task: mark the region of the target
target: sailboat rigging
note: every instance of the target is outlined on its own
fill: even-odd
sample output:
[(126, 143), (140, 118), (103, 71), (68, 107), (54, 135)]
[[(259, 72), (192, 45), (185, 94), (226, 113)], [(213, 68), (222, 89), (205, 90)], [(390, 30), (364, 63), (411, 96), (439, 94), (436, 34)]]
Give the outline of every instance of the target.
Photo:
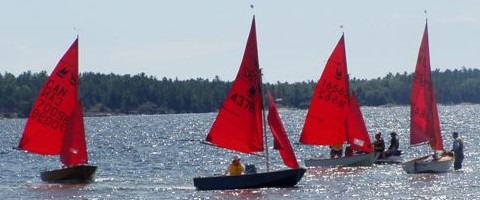
[(414, 77), (413, 78), (411, 95), (410, 126), (410, 145), (416, 145), (428, 143), (433, 151), (437, 151), (434, 153), (435, 157), (427, 156), (420, 157), (404, 163), (403, 166), (404, 170), (408, 173), (417, 173), (430, 172), (435, 173), (448, 171), (454, 159), (450, 156), (437, 155), (437, 152), (443, 151), (443, 142), (441, 134), (440, 123), (433, 83), (431, 78), (430, 55), (429, 51), (428, 28), (427, 22), (426, 22), (423, 36), (419, 51)]
[(60, 155), (60, 159), (64, 166), (62, 169), (42, 172), (41, 177), (43, 181), (52, 182), (66, 182), (70, 183), (77, 182), (88, 182), (92, 180), (97, 167), (88, 165), (87, 151), (81, 102), (78, 98), (78, 87), (79, 83), (78, 74), (78, 37), (59, 62), (52, 73), (42, 87), (29, 115), (22, 137), (19, 143), (19, 148), (28, 152), (44, 155)]
[(300, 143), (312, 145), (335, 145), (347, 143), (358, 150), (364, 152), (363, 154), (356, 154), (352, 156), (328, 159), (316, 158), (304, 160), (307, 167), (322, 166), (369, 166), (373, 164), (374, 160), (374, 154), (372, 153), (371, 142), (366, 129), (364, 121), (357, 103), (356, 98), (352, 99), (350, 93), (345, 48), (344, 34), (340, 39), (332, 53), (316, 86), (300, 137)]
[(207, 136), (206, 141), (216, 146), (244, 153), (253, 153), (266, 151), (267, 172), (246, 174), (235, 176), (222, 176), (200, 177), (194, 178), (194, 186), (200, 190), (217, 190), (272, 187), (291, 187), (297, 184), (303, 176), (306, 170), (298, 167), (298, 162), (296, 165), (291, 163), (295, 157), (289, 143), (279, 117), (274, 104), (273, 101), (269, 101), (270, 110), (268, 119), (277, 147), (281, 149), (282, 158), (288, 162), (287, 166), (292, 166), (296, 168), (277, 171), (270, 171), (268, 166), (269, 162), (268, 149), (263, 146), (267, 143), (266, 133), (266, 129), (264, 125), (264, 115), (261, 73), (259, 65), (255, 21), (255, 17), (253, 17), (251, 27), (242, 61), (239, 70), (230, 90)]

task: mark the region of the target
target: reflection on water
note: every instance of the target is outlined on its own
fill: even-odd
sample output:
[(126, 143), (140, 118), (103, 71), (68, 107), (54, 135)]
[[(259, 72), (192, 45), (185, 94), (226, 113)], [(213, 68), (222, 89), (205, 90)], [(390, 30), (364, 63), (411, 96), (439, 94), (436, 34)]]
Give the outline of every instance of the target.
[(354, 175), (359, 173), (372, 167), (340, 167), (328, 168), (319, 167), (315, 168), (308, 168), (308, 174), (316, 176), (315, 175), (325, 176), (323, 175), (331, 176), (329, 175), (343, 176)]
[(38, 184), (27, 184), (24, 186), (25, 188), (30, 190), (49, 191), (61, 190), (76, 189), (81, 189), (85, 188), (88, 184), (52, 184), (44, 183), (40, 183)]
[[(41, 182), (39, 175), (41, 171), (58, 168), (60, 164), (58, 156), (40, 156), (12, 149), (17, 146), (25, 123), (25, 119), (16, 119), (0, 120), (0, 132), (2, 139), (0, 146), (0, 166), (2, 182), (0, 186), (0, 198), (5, 199), (193, 199), (448, 199), (458, 197), (465, 199), (480, 199), (480, 171), (478, 173), (480, 150), (477, 144), (480, 142), (479, 105), (461, 105), (457, 106), (439, 106), (440, 117), (445, 149), (450, 150), (452, 141), (450, 132), (460, 131), (466, 147), (464, 167), (461, 171), (441, 174), (406, 174), (400, 165), (376, 165), (369, 167), (309, 168), (296, 188), (272, 188), (220, 191), (197, 191), (193, 186), (193, 177), (223, 173), (233, 152), (201, 144), (205, 137), (215, 117), (215, 113), (142, 116), (125, 116), (85, 118), (89, 158), (92, 165), (98, 166), (95, 182), (87, 185), (72, 185), (50, 184)], [(430, 153), (429, 146), (409, 147), (409, 107), (362, 107), (369, 133), (396, 131), (400, 140), (403, 157), (407, 160)], [(281, 110), (280, 113), (301, 166), (303, 159), (315, 157), (328, 156), (329, 148), (297, 144), (302, 127), (306, 110)], [(256, 156), (242, 155), (243, 163), (256, 164), (258, 171), (266, 171), (265, 160)], [(285, 168), (278, 153), (271, 148), (270, 154), (272, 170)], [(384, 134), (384, 139), (388, 142), (388, 134)]]
[(225, 199), (230, 199), (233, 197), (235, 197), (237, 199), (256, 199), (264, 196), (265, 194), (265, 192), (260, 189), (246, 189), (242, 190), (237, 190), (219, 191), (215, 192), (215, 196), (216, 198)]
[(434, 182), (438, 180), (438, 174), (434, 174), (426, 173), (424, 174), (413, 174), (407, 179), (411, 182), (416, 183), (423, 182), (428, 184)]

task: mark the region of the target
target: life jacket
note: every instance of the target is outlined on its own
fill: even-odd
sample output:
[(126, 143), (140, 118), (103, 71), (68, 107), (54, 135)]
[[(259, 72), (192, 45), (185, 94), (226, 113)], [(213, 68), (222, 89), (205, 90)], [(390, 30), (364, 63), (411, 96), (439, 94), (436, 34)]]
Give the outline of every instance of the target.
[(385, 149), (385, 145), (383, 139), (379, 139), (381, 140), (376, 140), (374, 143), (374, 151), (377, 152), (383, 152)]
[(245, 170), (244, 166), (242, 165), (244, 164), (238, 163), (240, 164), (236, 165), (233, 163), (231, 163), (229, 167), (229, 175), (233, 176), (237, 175), (241, 175)]

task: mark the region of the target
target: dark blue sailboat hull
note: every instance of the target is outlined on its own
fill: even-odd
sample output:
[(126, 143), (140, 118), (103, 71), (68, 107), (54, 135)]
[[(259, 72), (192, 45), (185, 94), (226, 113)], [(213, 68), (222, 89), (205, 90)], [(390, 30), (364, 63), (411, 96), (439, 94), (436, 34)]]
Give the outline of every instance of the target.
[(93, 181), (94, 174), (97, 168), (96, 166), (80, 165), (67, 168), (66, 168), (49, 171), (41, 172), (41, 178), (43, 181), (57, 183), (87, 183)]
[(237, 176), (223, 176), (201, 177), (194, 178), (194, 186), (199, 190), (220, 190), (239, 189), (254, 188), (277, 187), (293, 187), (300, 181), (304, 174), (306, 170), (305, 168), (300, 168), (296, 169), (290, 169), (271, 172), (258, 173), (241, 175)]

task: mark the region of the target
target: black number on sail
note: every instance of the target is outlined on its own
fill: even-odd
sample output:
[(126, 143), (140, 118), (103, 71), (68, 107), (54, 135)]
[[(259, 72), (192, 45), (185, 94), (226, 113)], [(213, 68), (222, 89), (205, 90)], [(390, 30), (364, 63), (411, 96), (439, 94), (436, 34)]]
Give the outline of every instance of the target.
[(250, 98), (247, 97), (247, 98), (243, 95), (236, 93), (234, 93), (229, 99), (236, 103), (234, 104), (241, 107), (245, 110), (248, 110), (249, 112), (254, 113), (255, 109), (255, 105), (254, 101)]

